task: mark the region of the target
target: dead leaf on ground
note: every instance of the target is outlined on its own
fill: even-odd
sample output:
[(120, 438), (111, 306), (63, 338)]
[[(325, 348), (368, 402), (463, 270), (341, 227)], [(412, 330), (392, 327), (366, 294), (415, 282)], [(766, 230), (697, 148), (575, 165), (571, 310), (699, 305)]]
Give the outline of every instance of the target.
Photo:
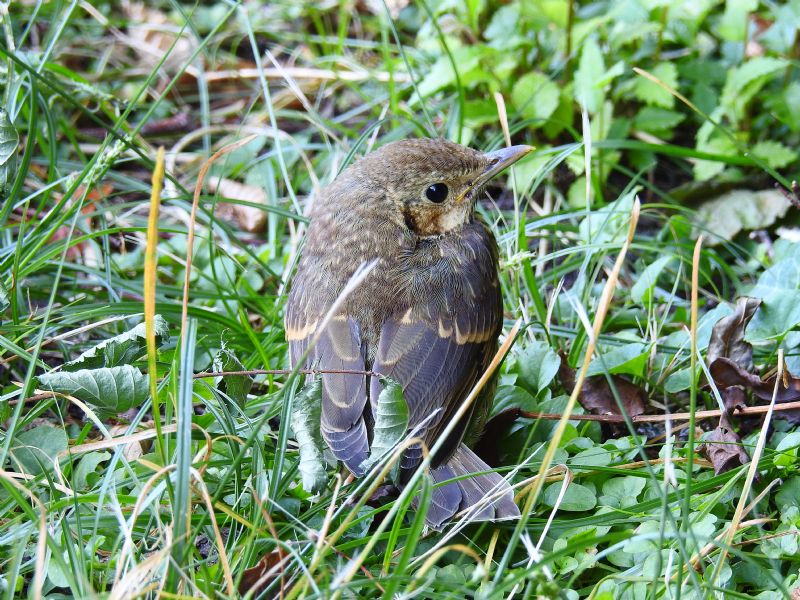
[(714, 362), (717, 358), (724, 357), (731, 360), (747, 371), (753, 371), (752, 346), (744, 340), (745, 329), (761, 303), (761, 298), (739, 297), (733, 314), (722, 318), (714, 325), (709, 343), (707, 357), (709, 363)]
[(712, 246), (733, 238), (742, 230), (748, 231), (765, 228), (774, 224), (776, 220), (784, 217), (791, 203), (779, 191), (771, 189), (758, 190), (736, 189), (707, 201), (700, 206), (697, 212), (696, 223), (711, 233), (706, 239), (706, 244)]
[[(264, 230), (267, 219), (267, 211), (252, 206), (220, 201), (217, 205), (217, 215), (226, 220), (237, 223), (244, 230), (251, 233), (259, 233)], [(244, 201), (266, 206), (267, 202), (266, 192), (260, 187), (241, 183), (225, 178), (213, 177), (208, 180), (209, 189), (213, 192), (217, 192), (225, 198)]]
[(719, 424), (711, 433), (707, 441), (699, 446), (698, 450), (712, 463), (716, 475), (720, 474), (749, 462), (750, 458), (742, 446), (740, 437), (735, 431), (725, 415), (721, 415)]
[[(727, 388), (738, 386), (749, 390), (759, 399), (765, 401), (771, 401), (775, 387), (775, 375), (764, 382), (759, 376), (749, 373), (737, 364), (729, 359), (721, 357), (710, 364), (709, 369), (715, 384), (724, 396), (728, 393)], [(785, 370), (783, 380), (777, 387), (776, 404), (791, 402), (800, 400), (800, 379)], [(800, 410), (789, 410), (776, 413), (774, 418), (782, 418), (794, 423), (800, 423)]]
[[(598, 375), (585, 380), (578, 399), (583, 407), (594, 414), (605, 415), (620, 415), (619, 406), (615, 398), (613, 389), (604, 375)], [(632, 417), (644, 414), (646, 408), (647, 396), (643, 389), (618, 375), (611, 375), (611, 381), (627, 414)], [(563, 356), (559, 372), (560, 379), (567, 393), (571, 394), (575, 385), (575, 373)]]
[[(262, 558), (254, 567), (244, 570), (238, 589), (239, 593), (243, 596), (249, 592), (252, 592), (252, 597), (257, 597), (277, 578), (281, 575), (282, 571), (280, 565), (282, 558), (278, 551), (273, 551), (264, 555)], [(278, 596), (277, 591), (268, 597), (274, 598)]]

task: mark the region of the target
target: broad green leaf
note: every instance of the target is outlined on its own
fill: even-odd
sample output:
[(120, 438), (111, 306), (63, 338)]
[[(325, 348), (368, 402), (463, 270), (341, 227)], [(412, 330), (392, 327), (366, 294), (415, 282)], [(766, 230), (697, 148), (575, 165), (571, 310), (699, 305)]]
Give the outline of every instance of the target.
[(773, 462), (776, 467), (780, 469), (785, 469), (796, 465), (798, 456), (798, 447), (800, 447), (800, 432), (797, 431), (789, 433), (783, 437), (776, 447)]
[(636, 196), (637, 189), (633, 189), (618, 200), (592, 212), (582, 220), (579, 226), (579, 232), (581, 241), (594, 244), (621, 243), (627, 235), (633, 203)]
[(745, 331), (745, 340), (749, 342), (758, 342), (781, 337), (800, 323), (800, 250), (795, 243), (790, 249), (787, 255), (762, 273), (754, 287), (747, 295), (757, 298), (762, 298), (763, 302)]
[[(76, 371), (82, 369), (94, 369), (104, 367), (113, 367), (131, 363), (143, 356), (146, 352), (145, 323), (143, 322), (126, 332), (106, 340), (84, 352), (77, 358), (64, 364), (63, 368), (67, 371)], [(159, 315), (155, 315), (154, 326), (157, 347), (169, 340), (169, 328), (165, 319)]]
[(720, 98), (720, 105), (733, 111), (738, 120), (744, 116), (745, 108), (750, 101), (769, 79), (777, 73), (782, 71), (790, 64), (786, 60), (770, 57), (755, 57), (735, 68), (730, 70)]
[(12, 443), (11, 452), (12, 463), (18, 472), (24, 472), (34, 476), (54, 470), (54, 463), (59, 453), (65, 451), (68, 446), (68, 438), (64, 429), (47, 425), (40, 425), (17, 435)]
[(519, 409), (530, 412), (535, 412), (538, 408), (538, 404), (535, 398), (525, 389), (516, 385), (511, 386), (502, 386), (498, 387), (492, 407), (490, 416), (494, 416), (504, 411), (512, 409)]
[(800, 508), (800, 475), (787, 478), (782, 485), (778, 486), (778, 490), (775, 496), (775, 505), (783, 511), (790, 507), (795, 507)]
[(593, 37), (589, 37), (585, 42), (582, 49), (578, 68), (575, 73), (575, 84), (574, 89), (575, 99), (578, 104), (584, 106), (591, 113), (596, 112), (602, 105), (604, 96), (602, 88), (598, 84), (605, 72), (605, 66), (601, 49)]
[[(740, 154), (732, 140), (722, 134), (704, 141), (699, 140), (695, 150), (702, 152), (724, 156), (734, 156)], [(713, 160), (699, 159), (694, 162), (693, 171), (695, 179), (702, 181), (709, 180), (723, 172), (727, 166), (726, 163), (720, 160)]]
[[(225, 375), (217, 378), (217, 388), (231, 398), (240, 406), (244, 405), (251, 390), (253, 385), (253, 379), (248, 375)], [(223, 340), (220, 348), (214, 357), (213, 362), (213, 368), (215, 372), (236, 371), (246, 370), (234, 353)]]
[(734, 42), (742, 42), (746, 40), (747, 28), (749, 23), (748, 14), (758, 8), (758, 0), (726, 0), (725, 5), (725, 9), (717, 28), (718, 33), (723, 39)]
[(545, 341), (534, 341), (528, 343), (516, 359), (518, 364), (521, 381), (536, 395), (548, 386), (556, 375), (561, 363), (561, 359)]
[(393, 380), (387, 378), (383, 380), (384, 387), (378, 398), (375, 415), (374, 433), (369, 456), (363, 466), (368, 469), (377, 463), (403, 439), (408, 428), (409, 420), (409, 411), (408, 406), (404, 398), (402, 386)]
[[(558, 507), (559, 511), (577, 512), (590, 510), (596, 506), (597, 502), (596, 494), (586, 487), (580, 484), (574, 483), (570, 483), (565, 492), (562, 500)], [(545, 505), (551, 507), (555, 507), (558, 501), (558, 497), (561, 491), (562, 486), (562, 482), (557, 482), (550, 485), (545, 489), (542, 500)]]
[(647, 483), (647, 479), (641, 477), (631, 476), (625, 476), (621, 477), (612, 477), (605, 482), (602, 487), (602, 495), (600, 501), (606, 505), (616, 508), (624, 508), (635, 505), (638, 497), (644, 489)]
[(691, 368), (687, 367), (670, 374), (667, 378), (664, 385), (664, 390), (668, 393), (676, 393), (690, 388), (692, 383)]
[(19, 135), (17, 130), (8, 113), (5, 109), (0, 108), (0, 202), (6, 199), (16, 175), (16, 166), (17, 150), (19, 143)]
[(642, 376), (649, 357), (649, 345), (637, 342), (620, 346), (594, 358), (587, 369), (587, 376), (591, 376), (605, 373), (618, 374), (629, 374), (637, 376)]
[(645, 268), (640, 274), (631, 290), (631, 299), (635, 302), (647, 302), (651, 301), (654, 289), (661, 273), (675, 258), (671, 256), (662, 256)]
[(327, 476), (325, 468), (324, 445), (320, 429), (321, 417), (321, 378), (316, 378), (294, 397), (292, 405), (291, 424), (298, 443), (300, 458), (298, 468), (301, 475), (303, 488), (306, 492), (313, 493), (323, 490), (327, 482)]
[(73, 474), (73, 490), (80, 491), (91, 488), (95, 482), (91, 480), (98, 476), (96, 472), (98, 466), (104, 462), (110, 459), (112, 455), (108, 452), (89, 452), (81, 458)]
[(558, 106), (560, 91), (557, 85), (545, 75), (537, 72), (530, 72), (520, 78), (513, 87), (511, 97), (514, 105), (524, 117), (538, 121), (534, 126), (540, 126), (550, 117)]
[[(648, 105), (655, 106), (667, 109), (671, 109), (675, 103), (675, 98), (670, 92), (660, 85), (643, 76), (639, 76), (636, 81), (634, 92), (635, 96)], [(676, 66), (672, 63), (668, 62), (660, 62), (650, 70), (651, 74), (665, 85), (672, 89), (676, 89), (678, 85), (678, 75)]]
[(109, 368), (83, 369), (72, 372), (56, 372), (40, 375), (38, 379), (38, 387), (74, 396), (97, 409), (100, 414), (107, 416), (119, 415), (134, 407), (143, 404), (149, 395), (148, 376), (143, 374), (136, 368), (130, 365), (122, 365)]
[(668, 138), (672, 136), (672, 130), (680, 124), (685, 119), (685, 115), (676, 111), (658, 107), (659, 106), (644, 106), (638, 113), (634, 119), (633, 124), (634, 128), (659, 135)]
[(773, 189), (767, 189), (756, 191), (739, 189), (731, 191), (704, 202), (698, 209), (696, 216), (696, 223), (710, 234), (707, 244), (712, 246), (731, 239), (743, 230), (748, 231), (769, 227), (786, 214), (791, 204), (780, 192)]
[(783, 168), (799, 159), (797, 151), (790, 148), (775, 140), (767, 140), (758, 143), (753, 146), (751, 150), (752, 154), (763, 160), (771, 167), (776, 169)]

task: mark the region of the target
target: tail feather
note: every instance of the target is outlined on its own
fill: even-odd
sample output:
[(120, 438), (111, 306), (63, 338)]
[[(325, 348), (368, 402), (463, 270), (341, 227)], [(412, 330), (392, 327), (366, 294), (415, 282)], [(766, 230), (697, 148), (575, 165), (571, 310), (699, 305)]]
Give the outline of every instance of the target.
[[(432, 478), (437, 485), (426, 518), (428, 525), (435, 529), (439, 528), (459, 511), (468, 510), (467, 517), (470, 521), (495, 521), (519, 518), (520, 512), (513, 499), (513, 491), (503, 477), (496, 473), (464, 444), (460, 444), (454, 453), (446, 463), (431, 471)], [(444, 483), (458, 477), (462, 479)]]

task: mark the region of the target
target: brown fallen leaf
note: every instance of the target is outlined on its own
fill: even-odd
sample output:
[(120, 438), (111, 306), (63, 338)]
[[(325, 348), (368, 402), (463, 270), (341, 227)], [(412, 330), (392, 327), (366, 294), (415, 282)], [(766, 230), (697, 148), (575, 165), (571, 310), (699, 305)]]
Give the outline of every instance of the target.
[(761, 303), (760, 298), (740, 297), (737, 301), (734, 313), (717, 321), (713, 328), (708, 348), (707, 359), (709, 363), (713, 362), (718, 358), (724, 357), (734, 362), (747, 371), (753, 371), (752, 346), (744, 340), (745, 329)]
[[(585, 379), (578, 401), (587, 410), (595, 414), (617, 415), (621, 414), (611, 386), (603, 374)], [(625, 411), (630, 416), (637, 416), (645, 413), (647, 396), (644, 390), (619, 375), (611, 375), (611, 379)], [(561, 366), (559, 368), (559, 377), (567, 393), (571, 394), (575, 385), (575, 371), (567, 364), (566, 357), (562, 356)]]
[[(264, 230), (267, 219), (267, 211), (255, 207), (226, 202), (222, 200), (217, 205), (217, 215), (226, 220), (237, 223), (244, 230), (251, 233), (259, 233)], [(262, 188), (255, 186), (241, 183), (225, 178), (213, 177), (208, 180), (208, 187), (212, 192), (216, 192), (228, 199), (239, 200), (266, 206), (267, 202), (266, 192)]]
[[(261, 559), (254, 567), (244, 570), (238, 589), (239, 593), (243, 596), (249, 592), (252, 592), (252, 597), (258, 597), (277, 577), (281, 576), (282, 572), (280, 565), (282, 558), (278, 551), (273, 551), (264, 555)], [(273, 598), (279, 596), (277, 591), (266, 597)]]
[(711, 433), (707, 441), (698, 447), (698, 451), (704, 455), (712, 464), (717, 475), (749, 462), (750, 458), (742, 446), (740, 437), (733, 428), (726, 416), (722, 414), (719, 424)]
[[(776, 375), (764, 381), (757, 375), (748, 372), (730, 359), (720, 357), (710, 364), (709, 370), (716, 386), (724, 396), (728, 394), (727, 389), (734, 386), (739, 386), (752, 392), (754, 396), (764, 401), (771, 401), (775, 389)], [(796, 401), (800, 400), (800, 379), (786, 371), (782, 380), (777, 387), (776, 398), (776, 404)], [(800, 411), (789, 410), (774, 414), (776, 418), (782, 418), (794, 423), (800, 423)]]

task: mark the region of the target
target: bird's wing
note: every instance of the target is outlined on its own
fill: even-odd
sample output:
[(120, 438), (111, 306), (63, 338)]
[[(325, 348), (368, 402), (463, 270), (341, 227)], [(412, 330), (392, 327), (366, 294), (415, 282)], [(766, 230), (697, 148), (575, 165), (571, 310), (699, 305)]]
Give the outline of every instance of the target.
[[(405, 399), (409, 407), (410, 428), (421, 427), (420, 435), (430, 447), (488, 365), (495, 350), (502, 319), (502, 305), (496, 270), (495, 243), (489, 237), (473, 240), (477, 246), (464, 258), (445, 253), (452, 264), (447, 268), (425, 270), (412, 283), (411, 306), (391, 316), (383, 325), (372, 370), (394, 379), (403, 387)], [(469, 414), (459, 425), (434, 461), (434, 465), (448, 457), (461, 441), (469, 420)], [(404, 469), (414, 468), (421, 457), (421, 447), (411, 448), (405, 454), (402, 464)], [(370, 392), (373, 411), (381, 388), (378, 380), (373, 377)]]
[[(324, 317), (320, 305), (314, 301), (315, 294), (306, 288), (302, 277), (296, 277), (287, 306), (285, 322), (291, 365), (297, 365), (306, 351), (310, 347), (304, 366), (325, 371), (365, 371), (365, 361), (359, 328), (354, 320), (343, 315), (334, 317), (320, 330)], [(366, 400), (366, 376), (362, 374), (340, 373), (321, 373), (322, 401), (321, 432), (332, 452), (340, 460), (355, 474), (362, 475), (361, 463), (367, 458), (369, 449), (367, 432), (363, 417)]]

